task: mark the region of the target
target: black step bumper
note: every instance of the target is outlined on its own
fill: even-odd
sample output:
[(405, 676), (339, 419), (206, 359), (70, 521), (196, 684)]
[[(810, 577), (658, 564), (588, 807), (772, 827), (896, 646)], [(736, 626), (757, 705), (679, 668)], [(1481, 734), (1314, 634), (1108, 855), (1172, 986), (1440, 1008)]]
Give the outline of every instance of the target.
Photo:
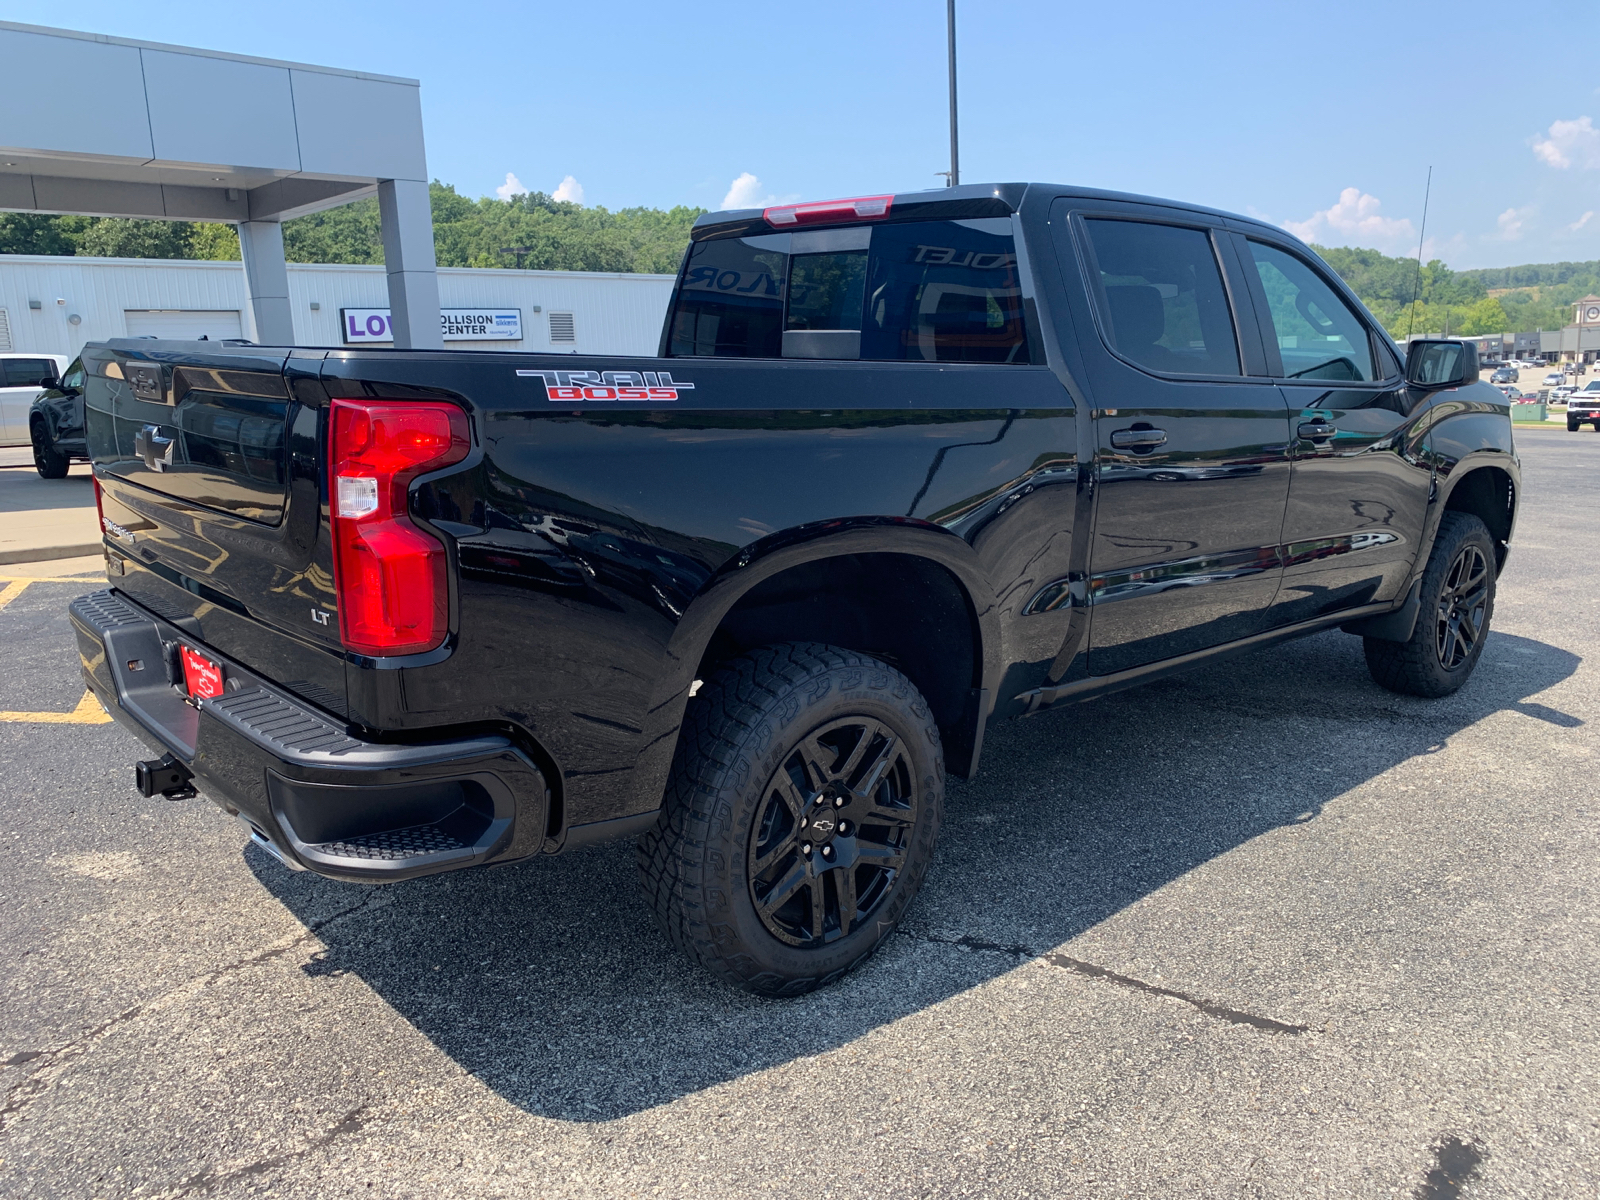
[[(78, 598), (69, 607), (87, 683), (114, 718), (159, 752), (169, 753), (190, 769), (201, 792), (249, 824), (258, 843), (290, 866), (353, 882), (384, 882), (530, 856), (543, 847), (550, 792), (540, 771), (508, 738), (492, 735), (400, 744), (365, 740), (334, 718), (204, 645), (193, 630), (163, 620), (110, 589)], [(227, 685), (223, 696), (190, 702), (178, 684), (177, 647), (186, 644), (222, 665)]]

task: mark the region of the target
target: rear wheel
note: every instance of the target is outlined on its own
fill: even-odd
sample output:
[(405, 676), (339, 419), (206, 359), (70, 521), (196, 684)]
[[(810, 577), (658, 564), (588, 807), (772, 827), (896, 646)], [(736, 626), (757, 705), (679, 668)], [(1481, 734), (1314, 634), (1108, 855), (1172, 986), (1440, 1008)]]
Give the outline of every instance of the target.
[(1446, 512), (1443, 517), (1422, 582), (1420, 614), (1410, 639), (1404, 643), (1365, 638), (1365, 658), (1374, 681), (1393, 691), (1432, 698), (1450, 694), (1466, 683), (1479, 659), (1489, 631), (1495, 592), (1495, 553), (1493, 539), (1480, 518), (1463, 512)]
[(856, 652), (814, 643), (786, 643), (753, 652), (722, 667), (689, 705), (660, 821), (638, 844), (642, 889), (671, 941), (725, 981), (767, 996), (798, 994), (830, 982), (862, 962), (891, 933), (922, 884), (940, 820), (944, 779), (940, 736), (922, 696), (906, 677), (883, 662)]
[(41, 477), (48, 479), (60, 479), (67, 475), (70, 464), (69, 458), (55, 450), (43, 422), (36, 420), (31, 427), (31, 437), (35, 467)]

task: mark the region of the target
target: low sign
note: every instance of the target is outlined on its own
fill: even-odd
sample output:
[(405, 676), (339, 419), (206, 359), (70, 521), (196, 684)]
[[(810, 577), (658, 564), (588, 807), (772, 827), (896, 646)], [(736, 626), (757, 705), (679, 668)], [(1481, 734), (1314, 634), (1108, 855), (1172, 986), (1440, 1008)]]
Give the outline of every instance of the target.
[[(444, 341), (481, 341), (520, 340), (522, 336), (520, 309), (448, 308), (440, 311), (441, 330)], [(346, 345), (392, 343), (389, 308), (344, 308), (340, 310), (342, 340)]]

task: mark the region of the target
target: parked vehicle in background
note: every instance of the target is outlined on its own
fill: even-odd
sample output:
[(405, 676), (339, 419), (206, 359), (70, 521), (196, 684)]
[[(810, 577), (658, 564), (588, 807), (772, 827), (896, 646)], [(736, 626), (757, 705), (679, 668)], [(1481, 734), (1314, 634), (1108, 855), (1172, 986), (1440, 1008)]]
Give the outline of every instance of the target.
[(1495, 384), (1496, 388), (1509, 400), (1515, 401), (1522, 399), (1524, 394), (1519, 388), (1514, 385), (1508, 384)]
[(1542, 386), (1547, 387), (1554, 387), (1562, 385), (1565, 381), (1565, 372), (1557, 370), (1547, 373), (1542, 380)]
[(59, 372), (59, 376), (52, 385), (37, 393), (25, 415), (25, 430), (33, 451), (34, 464), (40, 476), (47, 479), (59, 479), (66, 476), (73, 460), (87, 461), (88, 453), (85, 436), (84, 377), (81, 361), (76, 360)]
[(1509, 366), (1503, 366), (1493, 372), (1490, 382), (1495, 384), (1510, 383), (1517, 383), (1520, 377), (1519, 370)]
[(1569, 396), (1567, 403), (1567, 432), (1576, 432), (1584, 422), (1592, 423), (1595, 432), (1600, 432), (1600, 378), (1589, 382), (1585, 387)]
[[(656, 358), (251, 346), (124, 339), (85, 348), (85, 399), (112, 589), (81, 597), (70, 608), (87, 683), (109, 712), (156, 751), (136, 772), (144, 795), (206, 794), (289, 867), (368, 884), (521, 859), (633, 836), (644, 898), (671, 942), (728, 982), (765, 995), (806, 992), (859, 964), (897, 925), (932, 862), (947, 777), (974, 774), (988, 722), (1074, 703), (1258, 646), (1337, 627), (1361, 637), (1372, 678), (1392, 691), (1438, 698), (1464, 685), (1484, 648), (1521, 491), (1507, 402), (1481, 375), (1471, 343), (1419, 338), (1402, 365), (1394, 341), (1306, 245), (1268, 223), (1165, 200), (1039, 184), (1002, 184), (708, 214), (694, 224)], [(1292, 746), (1283, 753), (1339, 761), (1348, 745)]]
[(1550, 403), (1562, 403), (1570, 396), (1578, 391), (1576, 384), (1566, 383), (1548, 390), (1547, 398)]
[(0, 352), (0, 446), (23, 446), (29, 443), (29, 407), (42, 388), (55, 381), (66, 366), (68, 360), (61, 355)]

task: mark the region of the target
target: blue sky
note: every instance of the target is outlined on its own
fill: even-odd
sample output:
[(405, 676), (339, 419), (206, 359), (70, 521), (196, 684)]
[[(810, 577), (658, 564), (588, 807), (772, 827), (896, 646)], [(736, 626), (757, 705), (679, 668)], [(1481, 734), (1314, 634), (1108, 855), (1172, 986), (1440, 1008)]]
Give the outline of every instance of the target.
[[(1591, 1), (1432, 4), (1355, 0), (1333, 5), (1217, 3), (1047, 3), (1036, 0), (959, 0), (963, 180), (1041, 179), (1170, 196), (1264, 216), (1316, 241), (1416, 253), (1427, 166), (1434, 167), (1428, 250), (1457, 268), (1600, 257), (1600, 6)], [(420, 78), (431, 173), (471, 196), (494, 194), (510, 174), (528, 189), (556, 191), (610, 208), (805, 199), (936, 186), (947, 159), (943, 0), (530, 3), (482, 0), (475, 4), (279, 0), (273, 4), (128, 0), (11, 0), (4, 18)]]

